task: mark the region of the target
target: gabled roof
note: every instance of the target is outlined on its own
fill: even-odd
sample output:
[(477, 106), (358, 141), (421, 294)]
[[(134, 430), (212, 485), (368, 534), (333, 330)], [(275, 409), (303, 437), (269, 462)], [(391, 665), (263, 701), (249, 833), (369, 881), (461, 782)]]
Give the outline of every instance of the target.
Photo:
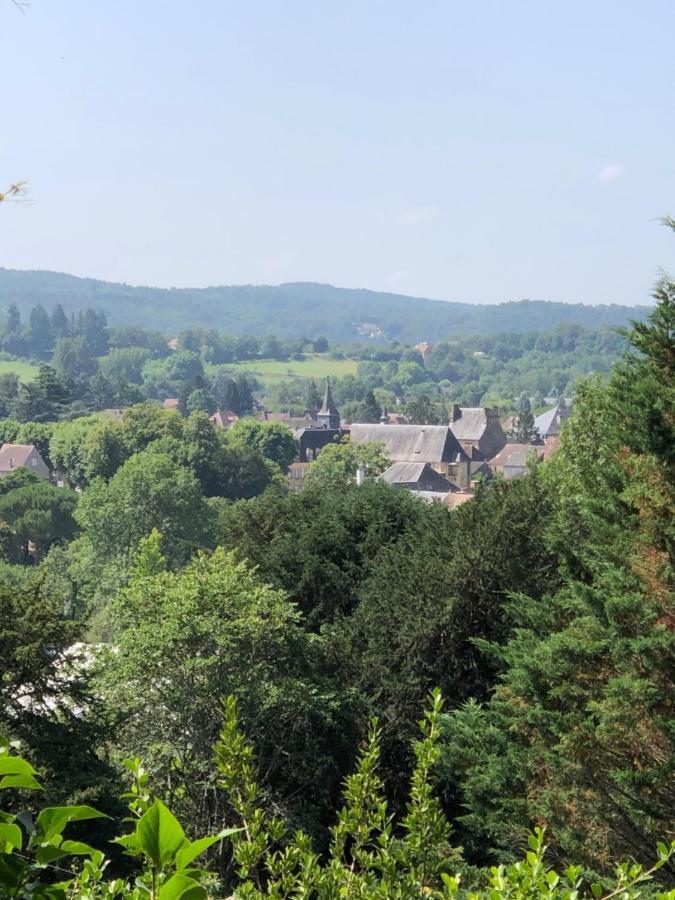
[(537, 445), (518, 443), (509, 443), (494, 457), (490, 461), (490, 466), (495, 467), (526, 467), (529, 458), (534, 453), (539, 460), (543, 457), (543, 446)]
[(25, 465), (33, 451), (37, 452), (34, 445), (13, 444), (5, 443), (0, 448), (0, 471), (6, 472), (11, 471), (15, 468), (20, 467)]
[(460, 410), (461, 415), (454, 421), (450, 423), (450, 428), (457, 439), (463, 441), (479, 441), (483, 435), (488, 424), (488, 416), (485, 408), (481, 407), (476, 408), (462, 407)]
[(425, 482), (433, 484), (434, 488), (442, 492), (460, 490), (455, 485), (425, 462), (395, 462), (381, 474), (380, 479), (391, 484), (416, 484), (424, 478)]
[(374, 442), (383, 442), (386, 455), (394, 462), (420, 462), (424, 463), (455, 462), (465, 462), (469, 459), (448, 426), (436, 425), (395, 425), (351, 424), (351, 438), (353, 443)]
[(560, 433), (561, 421), (569, 416), (569, 412), (566, 406), (557, 403), (554, 407), (535, 417), (535, 426), (539, 435), (542, 439), (550, 435), (556, 435)]

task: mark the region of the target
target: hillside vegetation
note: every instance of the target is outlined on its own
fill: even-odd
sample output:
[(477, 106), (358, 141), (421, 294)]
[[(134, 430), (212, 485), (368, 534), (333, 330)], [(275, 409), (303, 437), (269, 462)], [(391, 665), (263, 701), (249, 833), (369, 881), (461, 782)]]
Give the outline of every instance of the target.
[(645, 317), (649, 308), (612, 305), (594, 306), (527, 300), (491, 305), (439, 301), (357, 289), (338, 288), (322, 284), (292, 283), (275, 286), (227, 286), (198, 289), (166, 289), (118, 284), (44, 271), (0, 270), (0, 308), (14, 302), (24, 315), (36, 304), (42, 304), (49, 312), (59, 303), (68, 314), (88, 306), (105, 312), (110, 323), (151, 327), (167, 333), (189, 327), (209, 327), (235, 334), (263, 335), (273, 333), (282, 338), (327, 336), (332, 342), (349, 342), (373, 335), (376, 340), (396, 339), (409, 342), (439, 340), (459, 334), (540, 331), (568, 322), (591, 328), (625, 326), (630, 319)]
[[(654, 312), (625, 336), (628, 346), (608, 376), (581, 379), (556, 452), (519, 479), (484, 482), (458, 509), (423, 502), (366, 472), (362, 485), (326, 451), (312, 464), (303, 491), (291, 491), (283, 476), (298, 453), (295, 438), (281, 423), (246, 419), (219, 431), (193, 401), (214, 385), (183, 393), (187, 415), (141, 403), (117, 415), (59, 416), (92, 392), (90, 368), (62, 383), (57, 372), (104, 348), (106, 333), (101, 314), (84, 313), (70, 325), (83, 333), (58, 340), (57, 370), (44, 364), (31, 390), (20, 389), (10, 408), (39, 413), (41, 420), (1, 422), (8, 439), (34, 443), (64, 481), (60, 488), (21, 468), (0, 480), (0, 728), (26, 762), (0, 748), (0, 896), (70, 898), (327, 898), (522, 898), (637, 897), (643, 885), (628, 886), (651, 871), (655, 898), (673, 900), (674, 861), (669, 847), (675, 804), (675, 593), (675, 284), (664, 277), (657, 286)], [(184, 349), (150, 372), (157, 385), (187, 377), (201, 357)], [(35, 312), (29, 333), (11, 336), (36, 341), (44, 316)], [(455, 348), (443, 347), (429, 365), (446, 367)], [(38, 799), (25, 793), (38, 772), (44, 790)], [(132, 804), (120, 839), (121, 797)], [(230, 392), (245, 386), (224, 379), (215, 389)], [(410, 363), (390, 359), (401, 379)], [(58, 893), (52, 883), (75, 878)]]

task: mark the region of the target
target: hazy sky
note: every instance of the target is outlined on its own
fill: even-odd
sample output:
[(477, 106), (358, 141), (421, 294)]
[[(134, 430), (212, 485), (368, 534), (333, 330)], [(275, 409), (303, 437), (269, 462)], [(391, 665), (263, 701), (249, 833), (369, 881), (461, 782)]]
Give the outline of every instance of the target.
[(176, 286), (311, 280), (440, 298), (485, 302), (528, 297), (587, 302), (645, 303), (658, 269), (674, 262), (675, 243), (655, 219), (675, 210), (675, 3), (671, 0), (528, 0), (199, 0), (33, 0), (25, 15), (0, 0), (0, 190), (16, 177), (29, 179), (32, 204), (0, 208), (0, 266), (42, 268), (140, 284)]

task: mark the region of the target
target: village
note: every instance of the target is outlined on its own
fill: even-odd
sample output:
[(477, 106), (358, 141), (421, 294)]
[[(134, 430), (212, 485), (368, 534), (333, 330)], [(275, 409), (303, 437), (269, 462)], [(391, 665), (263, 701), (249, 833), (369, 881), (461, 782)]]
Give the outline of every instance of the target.
[[(323, 403), (319, 409), (306, 410), (302, 416), (260, 410), (254, 417), (256, 421), (281, 423), (289, 429), (297, 442), (297, 458), (291, 462), (287, 474), (288, 486), (299, 491), (312, 464), (326, 446), (347, 441), (354, 445), (373, 444), (381, 448), (390, 465), (379, 476), (380, 480), (394, 487), (404, 489), (425, 502), (439, 502), (451, 508), (461, 505), (471, 498), (477, 486), (498, 477), (510, 480), (524, 475), (531, 464), (547, 459), (558, 447), (562, 425), (571, 412), (570, 407), (562, 398), (553, 406), (531, 420), (529, 441), (517, 441), (518, 417), (512, 415), (504, 428), (497, 408), (452, 406), (450, 422), (446, 425), (410, 424), (402, 413), (390, 412), (384, 407), (378, 424), (342, 423), (339, 410), (333, 398), (330, 380), (326, 379)], [(7, 442), (0, 447), (0, 479), (22, 467), (42, 478), (64, 486), (64, 472), (51, 471), (35, 445)], [(208, 418), (218, 430), (227, 431), (241, 419), (234, 411), (218, 409)], [(121, 421), (124, 415), (124, 409), (102, 410), (102, 415)], [(173, 400), (164, 401), (163, 408), (169, 410), (177, 408)], [(357, 470), (356, 483), (362, 482), (365, 473)]]

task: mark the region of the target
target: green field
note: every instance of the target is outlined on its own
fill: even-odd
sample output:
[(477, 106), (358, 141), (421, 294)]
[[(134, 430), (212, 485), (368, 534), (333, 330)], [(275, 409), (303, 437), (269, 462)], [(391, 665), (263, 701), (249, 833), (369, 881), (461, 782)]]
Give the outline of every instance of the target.
[(22, 382), (29, 382), (34, 380), (38, 373), (38, 366), (32, 364), (23, 360), (13, 361), (0, 360), (0, 375), (7, 374), (12, 372), (16, 374)]
[(230, 367), (235, 371), (246, 371), (252, 373), (263, 383), (272, 383), (297, 377), (309, 379), (313, 378), (318, 382), (328, 376), (332, 378), (339, 377), (349, 374), (356, 374), (357, 368), (357, 361), (348, 359), (342, 360), (333, 360), (326, 355), (314, 354), (301, 361), (285, 361), (265, 360), (236, 363)]

